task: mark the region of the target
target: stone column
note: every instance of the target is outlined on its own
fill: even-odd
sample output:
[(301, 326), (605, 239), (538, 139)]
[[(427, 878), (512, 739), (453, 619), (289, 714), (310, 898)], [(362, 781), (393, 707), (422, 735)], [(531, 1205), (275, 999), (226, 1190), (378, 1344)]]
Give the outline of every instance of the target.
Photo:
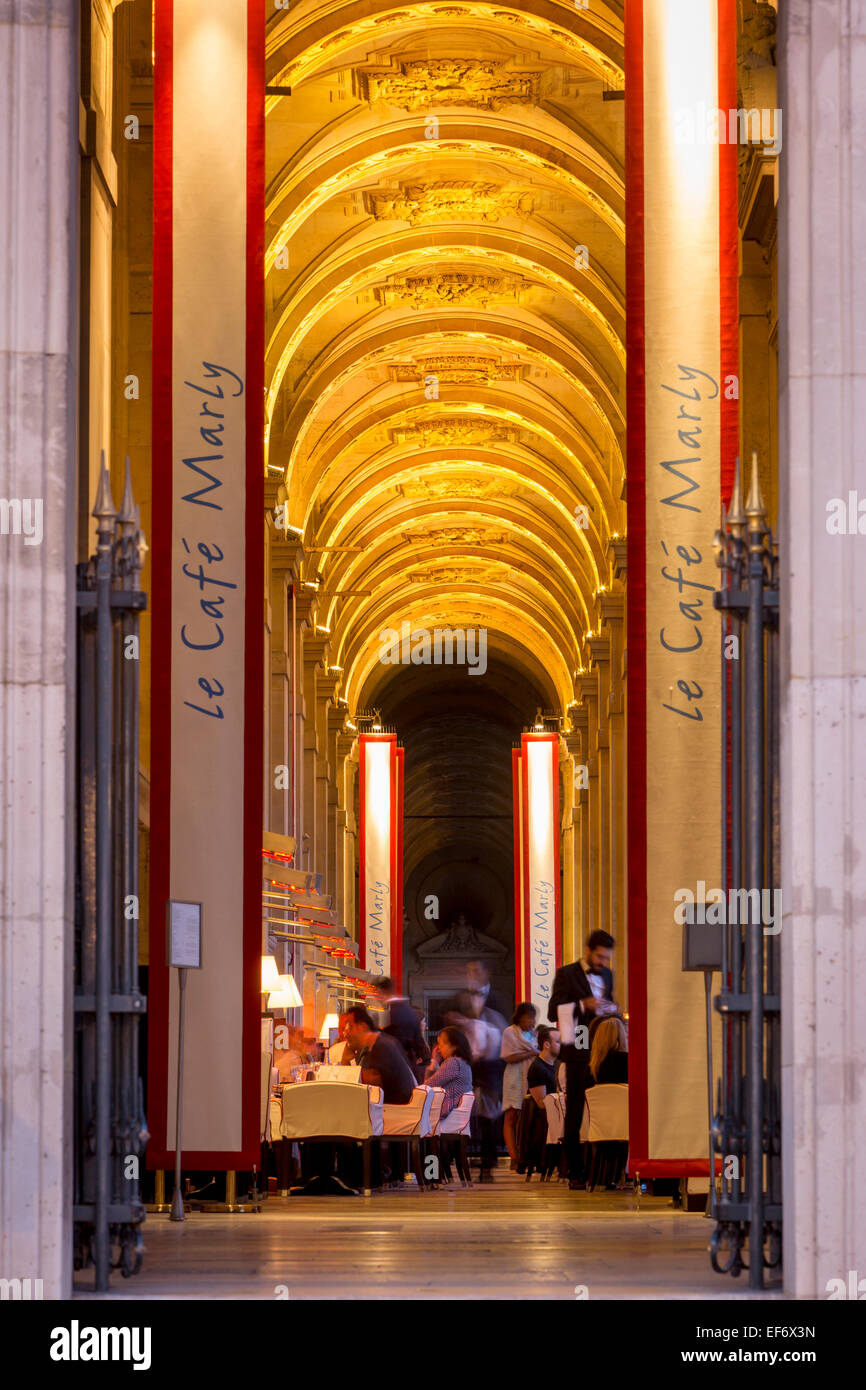
[(592, 672), (596, 676), (598, 693), (595, 707), (597, 722), (595, 745), (597, 760), (598, 826), (598, 907), (596, 925), (606, 931), (611, 932), (612, 820), (614, 809), (612, 790), (610, 733), (611, 648), (608, 636), (597, 636), (587, 640), (592, 659)]
[(626, 861), (626, 784), (624, 672), (623, 656), (625, 603), (622, 594), (608, 594), (601, 597), (600, 603), (604, 630), (609, 635), (610, 655), (610, 686), (608, 698), (610, 799), (610, 925), (606, 928), (614, 935), (616, 942), (617, 997), (620, 1003), (626, 1004), (627, 960), (626, 903), (627, 868)]
[(587, 935), (603, 924), (600, 919), (600, 847), (602, 828), (600, 813), (598, 735), (598, 672), (594, 670), (577, 678), (576, 690), (587, 712), (587, 734), (583, 746), (583, 761), (589, 771), (589, 786), (583, 806), (583, 821), (585, 828), (587, 861), (584, 879), (585, 889), (585, 926)]
[[(0, 1084), (4, 1110), (0, 1136), (0, 1278), (41, 1280), (45, 1299), (68, 1298), (71, 1290), (72, 1172), (71, 1164), (74, 781), (75, 586), (78, 198), (77, 2), (63, 0), (0, 0), (0, 82), (5, 116), (0, 125), (0, 220), (3, 263), (0, 284), (0, 797)], [(42, 536), (31, 526), (41, 509)]]
[(790, 0), (782, 9), (778, 52), (785, 126), (779, 202), (780, 414), (780, 522), (782, 650), (781, 804), (783, 909), (782, 948), (784, 1235), (784, 1282), (789, 1296), (827, 1296), (829, 1279), (866, 1278), (866, 1009), (866, 937), (863, 905), (866, 900), (864, 733), (866, 726), (866, 534), (829, 535), (827, 502), (866, 497), (866, 267), (858, 234), (866, 213), (866, 99), (862, 77), (866, 48), (866, 7), (854, 0)]

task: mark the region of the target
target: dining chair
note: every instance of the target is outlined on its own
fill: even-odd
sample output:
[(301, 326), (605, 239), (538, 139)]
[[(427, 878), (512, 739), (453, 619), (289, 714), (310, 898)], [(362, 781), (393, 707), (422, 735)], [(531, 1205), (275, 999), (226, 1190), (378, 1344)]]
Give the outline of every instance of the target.
[(430, 1115), (433, 1102), (433, 1089), (425, 1086), (415, 1086), (409, 1103), (402, 1105), (389, 1103), (383, 1106), (383, 1138), (406, 1146), (407, 1157), (411, 1164), (420, 1191), (426, 1190), (420, 1158), (420, 1140), (431, 1134)]
[(604, 1180), (608, 1184), (616, 1183), (627, 1165), (629, 1130), (628, 1083), (595, 1085), (586, 1091), (586, 1110), (588, 1117), (587, 1140), (591, 1147), (588, 1188), (592, 1190)]
[(384, 1127), (382, 1093), (380, 1087), (331, 1081), (327, 1084), (299, 1083), (284, 1085), (282, 1089), (282, 1116), (280, 1132), (288, 1140), (329, 1142), (336, 1144), (356, 1143), (363, 1148), (363, 1190), (365, 1197), (371, 1194), (371, 1143), (382, 1135)]
[(475, 1098), (473, 1091), (462, 1094), (459, 1102), (439, 1124), (437, 1128), (437, 1135), (446, 1141), (443, 1150), (443, 1164), (450, 1177), (450, 1157), (453, 1150), (459, 1178), (466, 1185), (471, 1185), (471, 1178), (468, 1161), (467, 1146), (468, 1131)]

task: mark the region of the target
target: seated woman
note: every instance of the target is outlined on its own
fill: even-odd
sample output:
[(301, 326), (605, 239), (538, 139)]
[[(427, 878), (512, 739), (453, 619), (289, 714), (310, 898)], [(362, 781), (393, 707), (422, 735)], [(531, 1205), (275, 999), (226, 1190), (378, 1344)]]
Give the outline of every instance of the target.
[(628, 1080), (628, 1041), (624, 1020), (618, 1016), (599, 1020), (591, 1032), (591, 1049), (587, 1087), (605, 1084), (626, 1084)]
[(464, 1032), (457, 1027), (449, 1025), (442, 1029), (438, 1037), (431, 1061), (424, 1079), (424, 1084), (431, 1087), (441, 1087), (445, 1091), (440, 1118), (444, 1119), (459, 1103), (462, 1095), (473, 1090), (471, 1062), (472, 1056), (468, 1040)]

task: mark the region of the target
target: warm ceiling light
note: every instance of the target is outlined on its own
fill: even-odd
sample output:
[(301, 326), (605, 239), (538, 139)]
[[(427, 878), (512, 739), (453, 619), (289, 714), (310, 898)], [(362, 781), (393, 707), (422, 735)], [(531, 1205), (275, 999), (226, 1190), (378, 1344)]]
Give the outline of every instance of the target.
[(277, 989), (268, 996), (268, 1009), (280, 1008), (284, 1009), (302, 1006), (303, 1001), (294, 978), (289, 975), (278, 976)]
[(269, 993), (278, 989), (279, 973), (274, 955), (264, 955), (261, 959), (261, 993)]

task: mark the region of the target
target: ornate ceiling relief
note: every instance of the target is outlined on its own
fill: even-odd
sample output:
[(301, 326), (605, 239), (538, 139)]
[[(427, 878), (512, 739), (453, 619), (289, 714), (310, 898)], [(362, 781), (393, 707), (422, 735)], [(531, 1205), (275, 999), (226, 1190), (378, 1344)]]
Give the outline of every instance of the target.
[(487, 545), (505, 545), (509, 539), (509, 532), (482, 527), (454, 527), (430, 529), (423, 528), (423, 522), (421, 528), (413, 532), (402, 532), (402, 539), (408, 544), (420, 543), (437, 547), (460, 545), (475, 547)]
[(448, 497), (455, 498), (499, 498), (516, 496), (521, 491), (517, 485), (483, 480), (479, 478), (433, 479), (401, 484), (398, 489), (399, 493), (408, 499), (437, 500)]
[(517, 71), (508, 63), (457, 58), (439, 58), (400, 63), (400, 72), (374, 73), (360, 71), (357, 75), (364, 95), (371, 105), (388, 104), (412, 112), (426, 109), (434, 105), (462, 105), (496, 112), (510, 105), (525, 105), (536, 101), (540, 71)]
[(426, 184), (401, 185), (397, 193), (380, 192), (364, 193), (367, 211), (377, 220), (404, 221), (413, 226), (438, 221), (477, 220), (494, 224), (504, 216), (532, 216), (537, 202), (533, 194), (524, 188), (477, 182), (449, 181)]
[(487, 584), (499, 582), (513, 574), (511, 567), (505, 564), (487, 565), (481, 566), (451, 567), (439, 567), (426, 571), (413, 573), (407, 576), (412, 584), (442, 586), (456, 584)]
[(398, 427), (391, 431), (392, 442), (396, 444), (414, 444), (421, 448), (440, 447), (460, 447), (473, 444), (510, 443), (519, 443), (520, 433), (517, 427), (498, 424), (494, 421), (485, 419), (456, 418), (425, 421)]
[(519, 381), (528, 368), (522, 363), (504, 363), (494, 358), (470, 356), (437, 356), (423, 359), (420, 363), (397, 363), (388, 368), (392, 381), (422, 383), (429, 375), (434, 375), (440, 385), (486, 385), (500, 380)]
[(438, 274), (393, 279), (375, 291), (378, 302), (385, 307), (409, 307), (413, 309), (436, 307), (475, 307), (486, 309), (493, 304), (508, 303), (522, 303), (530, 287), (527, 281), (515, 276), (498, 276), (461, 272), (445, 272)]

